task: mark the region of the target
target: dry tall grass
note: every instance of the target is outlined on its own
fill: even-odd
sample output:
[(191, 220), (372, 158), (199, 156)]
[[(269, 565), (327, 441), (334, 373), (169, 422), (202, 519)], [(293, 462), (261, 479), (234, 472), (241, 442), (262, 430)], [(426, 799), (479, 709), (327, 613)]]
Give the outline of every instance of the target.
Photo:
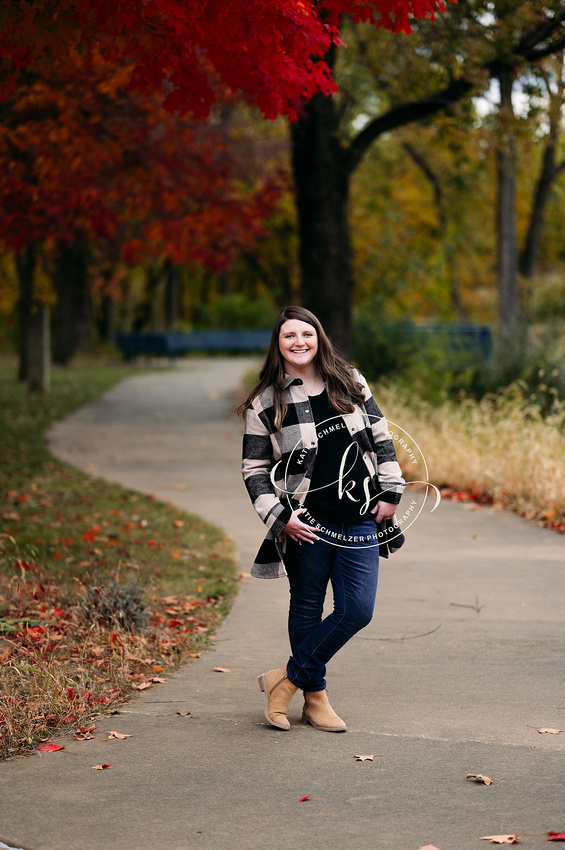
[(497, 394), (478, 401), (466, 399), (456, 402), (446, 401), (436, 406), (411, 397), (393, 385), (379, 385), (375, 390), (375, 397), (388, 418), (410, 433), (419, 444), (426, 458), (431, 482), (440, 487), (445, 486), (468, 491), (478, 496), (482, 495), (529, 518), (542, 520), (548, 525), (563, 530), (565, 526), (565, 404), (555, 401), (550, 414), (543, 417), (535, 400), (525, 399), (520, 385), (514, 385)]

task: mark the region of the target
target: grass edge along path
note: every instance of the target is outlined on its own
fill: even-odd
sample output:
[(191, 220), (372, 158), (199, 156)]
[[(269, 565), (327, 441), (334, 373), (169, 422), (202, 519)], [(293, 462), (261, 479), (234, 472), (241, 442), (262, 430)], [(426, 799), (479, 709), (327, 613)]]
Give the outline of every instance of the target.
[[(435, 404), (424, 401), (391, 383), (382, 383), (374, 387), (375, 396), (389, 420), (398, 424), (417, 442), (425, 455), (431, 482), (439, 488), (443, 497), (512, 510), (521, 516), (561, 533), (565, 533), (565, 403), (556, 400), (550, 412), (543, 415), (536, 399), (525, 397), (523, 388), (517, 383), (478, 401), (467, 398)], [(410, 475), (410, 464), (405, 464), (403, 472)]]
[(72, 412), (138, 370), (92, 359), (79, 359), (73, 367), (54, 371), (50, 396), (28, 396), (24, 387), (15, 383), (15, 360), (0, 356), (0, 580), (0, 759), (30, 751), (61, 730), (74, 730), (77, 735), (89, 734), (92, 718), (126, 700), (135, 690), (163, 686), (167, 673), (203, 651), (230, 607), (238, 587), (232, 545), (218, 529), (172, 505), (89, 476), (54, 459), (47, 450), (43, 435), (50, 424)]

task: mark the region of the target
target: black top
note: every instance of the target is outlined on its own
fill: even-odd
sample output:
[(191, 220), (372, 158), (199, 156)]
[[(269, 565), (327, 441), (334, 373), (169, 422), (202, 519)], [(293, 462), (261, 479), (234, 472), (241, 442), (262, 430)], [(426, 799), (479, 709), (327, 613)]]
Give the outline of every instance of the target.
[(313, 416), (317, 427), (318, 447), (311, 483), (304, 505), (316, 521), (352, 522), (371, 519), (370, 509), (375, 506), (377, 500), (373, 499), (362, 515), (361, 510), (367, 506), (367, 487), (370, 496), (374, 495), (374, 489), (371, 483), (371, 477), (356, 442), (351, 437), (344, 419), (330, 404), (326, 390), (321, 394), (309, 397)]

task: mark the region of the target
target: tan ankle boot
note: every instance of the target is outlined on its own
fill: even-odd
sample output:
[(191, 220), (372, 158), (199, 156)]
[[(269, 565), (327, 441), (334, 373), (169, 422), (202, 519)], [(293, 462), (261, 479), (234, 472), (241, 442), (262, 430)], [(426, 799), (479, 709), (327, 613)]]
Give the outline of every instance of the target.
[(302, 717), (303, 721), (309, 723), (317, 729), (324, 731), (335, 732), (346, 731), (346, 724), (334, 711), (329, 702), (326, 690), (315, 692), (304, 692), (305, 699)]
[(278, 669), (272, 670), (258, 677), (259, 689), (265, 693), (265, 709), (264, 716), (269, 724), (283, 730), (290, 730), (290, 724), (287, 718), (286, 713), (289, 703), (298, 689), (286, 676), (286, 665)]

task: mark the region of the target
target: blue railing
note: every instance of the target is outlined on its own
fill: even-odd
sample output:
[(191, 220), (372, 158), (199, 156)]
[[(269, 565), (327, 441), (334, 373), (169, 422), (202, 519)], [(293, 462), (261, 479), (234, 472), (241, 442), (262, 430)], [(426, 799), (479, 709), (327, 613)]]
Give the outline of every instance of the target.
[(458, 323), (429, 323), (410, 327), (410, 333), (422, 336), (423, 340), (431, 342), (435, 339), (441, 342), (443, 346), (465, 356), (477, 357), (483, 360), (488, 360), (492, 357), (493, 345), (492, 329), (490, 325), (466, 322)]
[(203, 330), (188, 332), (161, 332), (121, 333), (116, 336), (116, 343), (126, 361), (141, 355), (150, 356), (164, 356), (172, 358), (192, 352), (240, 352), (265, 351), (268, 347), (271, 336), (271, 330)]

